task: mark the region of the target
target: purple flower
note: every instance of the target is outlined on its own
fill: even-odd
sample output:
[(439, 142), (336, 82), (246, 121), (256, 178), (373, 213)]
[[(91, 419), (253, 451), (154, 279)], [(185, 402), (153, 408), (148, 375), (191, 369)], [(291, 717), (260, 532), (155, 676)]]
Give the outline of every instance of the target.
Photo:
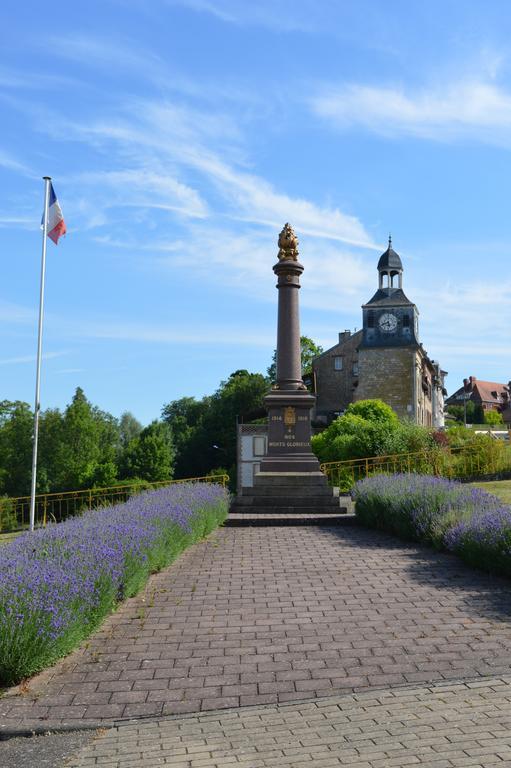
[(136, 591), (149, 573), (164, 566), (183, 548), (202, 532), (208, 515), (213, 516), (209, 529), (223, 520), (227, 512), (228, 494), (221, 486), (210, 484), (185, 484), (174, 485), (133, 496), (125, 503), (86, 513), (79, 517), (22, 535), (0, 549), (0, 679), (8, 681), (30, 674), (66, 652), (90, 632), (119, 599)]

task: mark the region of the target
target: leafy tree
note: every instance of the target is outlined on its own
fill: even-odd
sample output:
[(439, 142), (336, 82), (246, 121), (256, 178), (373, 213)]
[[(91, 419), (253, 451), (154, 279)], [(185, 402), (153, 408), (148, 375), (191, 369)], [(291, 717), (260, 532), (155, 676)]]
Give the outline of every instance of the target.
[(480, 424), (484, 423), (484, 413), (483, 409), (480, 405), (476, 405), (472, 400), (466, 400), (466, 415), (465, 413), (465, 405), (451, 405), (446, 408), (447, 413), (454, 417), (458, 423), (463, 424), (465, 420), (465, 414), (466, 416), (466, 423), (473, 424), (475, 423)]
[(61, 446), (63, 435), (63, 415), (59, 409), (48, 409), (41, 414), (40, 423), (39, 438), (37, 484), (37, 489), (39, 493), (49, 492), (55, 489), (55, 481), (60, 472)]
[(236, 417), (241, 420), (263, 408), (263, 398), (268, 390), (268, 380), (261, 374), (250, 373), (244, 369), (233, 372), (227, 381), (221, 383), (220, 387), (211, 399), (211, 406), (204, 418), (205, 437), (209, 446), (218, 445), (223, 451), (215, 450), (210, 468), (227, 463), (228, 468), (236, 463)]
[(52, 482), (57, 490), (69, 490), (90, 487), (94, 485), (108, 485), (114, 482), (117, 473), (116, 462), (116, 447), (119, 439), (117, 423), (114, 417), (92, 406), (85, 396), (83, 390), (78, 387), (70, 405), (66, 409), (63, 417), (61, 438), (57, 450), (56, 464), (58, 471)]
[(153, 421), (149, 426), (142, 430), (140, 434), (129, 443), (124, 456), (123, 474), (127, 477), (135, 477), (154, 482), (170, 479), (173, 477), (174, 447), (172, 441), (172, 432), (167, 423), (163, 422)]
[[(318, 356), (323, 352), (323, 348), (315, 343), (312, 339), (306, 336), (300, 336), (302, 377), (312, 372), (312, 362), (314, 358)], [(276, 360), (277, 350), (275, 349), (273, 353), (271, 365), (267, 368), (267, 375), (271, 382), (276, 381)]]
[(260, 374), (253, 374), (243, 369), (233, 372), (227, 381), (222, 382), (215, 393), (198, 401), (193, 398), (182, 398), (165, 405), (162, 411), (162, 417), (171, 427), (177, 453), (176, 466), (176, 476), (181, 477), (201, 476), (207, 474), (210, 470), (220, 466), (232, 467), (236, 460), (236, 417), (241, 419), (263, 408), (263, 398), (269, 387), (268, 380)]
[(119, 442), (121, 448), (126, 448), (133, 439), (139, 436), (142, 431), (143, 427), (142, 425), (130, 412), (126, 411), (121, 416), (119, 420)]
[(55, 479), (57, 487), (61, 490), (70, 490), (76, 488), (83, 488), (91, 485), (99, 454), (98, 447), (96, 422), (93, 416), (92, 407), (81, 388), (77, 388), (71, 403), (66, 409), (63, 419), (61, 439), (58, 450), (58, 465), (59, 469)]
[(26, 495), (30, 493), (31, 477), (33, 421), (33, 414), (28, 404), (20, 401), (1, 401), (0, 406), (0, 492), (12, 496)]
[(484, 412), (484, 423), (490, 425), (496, 425), (503, 424), (503, 418), (501, 413), (494, 410)]
[(162, 418), (171, 428), (176, 455), (175, 468), (176, 477), (197, 476), (202, 475), (202, 465), (200, 453), (204, 448), (203, 431), (203, 419), (210, 406), (211, 397), (205, 397), (199, 401), (192, 397), (183, 397), (164, 406), (162, 410)]

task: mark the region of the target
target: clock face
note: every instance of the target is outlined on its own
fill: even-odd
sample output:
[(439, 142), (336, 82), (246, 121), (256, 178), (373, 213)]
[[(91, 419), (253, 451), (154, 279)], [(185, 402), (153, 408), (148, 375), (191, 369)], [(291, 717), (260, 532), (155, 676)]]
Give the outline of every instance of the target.
[(380, 316), (379, 321), (379, 326), (382, 332), (390, 332), (396, 329), (397, 325), (397, 320), (396, 316), (390, 313), (385, 313)]

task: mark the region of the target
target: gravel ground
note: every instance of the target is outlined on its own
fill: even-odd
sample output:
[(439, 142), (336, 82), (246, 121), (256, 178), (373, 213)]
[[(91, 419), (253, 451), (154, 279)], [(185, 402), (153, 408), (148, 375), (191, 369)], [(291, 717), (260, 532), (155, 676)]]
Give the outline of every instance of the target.
[(80, 732), (76, 731), (29, 737), (20, 737), (0, 742), (0, 767), (5, 768), (63, 768), (78, 751), (92, 741), (99, 732), (90, 730)]

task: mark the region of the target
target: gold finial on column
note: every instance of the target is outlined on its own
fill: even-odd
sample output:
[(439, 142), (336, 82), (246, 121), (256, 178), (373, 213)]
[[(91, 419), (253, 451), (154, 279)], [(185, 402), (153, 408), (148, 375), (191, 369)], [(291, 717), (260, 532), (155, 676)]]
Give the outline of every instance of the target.
[(278, 257), (279, 261), (290, 260), (297, 261), (298, 253), (299, 253), (298, 248), (299, 241), (295, 234), (293, 229), (289, 223), (286, 223), (279, 236), (278, 241), (279, 248)]

